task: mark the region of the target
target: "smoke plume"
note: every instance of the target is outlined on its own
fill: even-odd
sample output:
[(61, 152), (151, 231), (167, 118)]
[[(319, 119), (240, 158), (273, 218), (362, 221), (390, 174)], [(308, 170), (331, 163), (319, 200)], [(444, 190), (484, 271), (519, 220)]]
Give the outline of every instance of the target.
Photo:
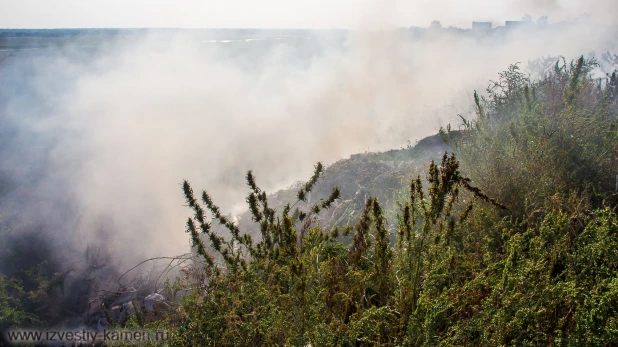
[[(152, 32), (99, 44), (91, 53), (80, 47), (44, 51), (27, 59), (5, 58), (0, 69), (4, 87), (0, 100), (3, 128), (3, 146), (0, 168), (4, 177), (2, 206), (5, 211), (19, 211), (27, 216), (21, 225), (44, 224), (64, 252), (73, 252), (94, 244), (107, 251), (123, 269), (149, 256), (187, 253), (190, 243), (183, 226), (190, 211), (184, 205), (180, 182), (187, 178), (195, 188), (208, 190), (223, 210), (238, 214), (244, 207), (244, 174), (252, 168), (261, 186), (271, 192), (307, 177), (318, 160), (328, 164), (354, 153), (398, 148), (432, 134), (448, 123), (457, 124), (457, 114), (469, 116), (471, 95), (475, 89), (480, 91), (508, 65), (541, 57), (563, 55), (571, 59), (578, 55), (616, 50), (614, 30), (588, 23), (533, 32), (523, 30), (489, 37), (436, 30), (427, 32), (424, 37), (413, 39), (407, 30), (385, 30), (380, 24), (370, 30), (305, 32), (292, 37), (265, 37), (268, 33), (255, 32), (252, 39), (204, 39), (199, 32)], [(559, 1), (538, 4), (539, 12), (563, 10)]]

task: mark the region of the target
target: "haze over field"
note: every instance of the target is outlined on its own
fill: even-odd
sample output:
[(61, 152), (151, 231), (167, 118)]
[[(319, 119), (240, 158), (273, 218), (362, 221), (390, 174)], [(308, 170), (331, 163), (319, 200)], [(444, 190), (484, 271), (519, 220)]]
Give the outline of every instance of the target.
[[(20, 226), (43, 225), (61, 249), (82, 250), (90, 243), (105, 247), (124, 268), (148, 256), (185, 253), (190, 245), (183, 228), (188, 214), (180, 189), (181, 179), (188, 179), (198, 189), (206, 188), (225, 211), (240, 212), (245, 204), (244, 173), (253, 168), (260, 185), (271, 192), (306, 178), (317, 161), (330, 163), (355, 153), (399, 148), (433, 133), (448, 123), (457, 123), (457, 114), (469, 115), (470, 96), (512, 63), (559, 55), (570, 57), (595, 52), (616, 51), (616, 30), (599, 24), (617, 24), (608, 14), (616, 12), (615, 1), (585, 1), (505, 2), (475, 2), (465, 9), (434, 2), (403, 6), (403, 2), (328, 5), (324, 2), (264, 2), (250, 10), (237, 11), (249, 2), (200, 5), (184, 2), (164, 2), (90, 1), (86, 8), (69, 1), (31, 1), (1, 1), (0, 26), (19, 27), (203, 27), (355, 27), (363, 30), (344, 32), (323, 31), (257, 41), (215, 42), (196, 33), (154, 31), (131, 37), (120, 36), (93, 46), (72, 45), (4, 55), (0, 67), (0, 109), (4, 130), (1, 170), (6, 179), (3, 203), (7, 211), (28, 211), (29, 216)], [(432, 19), (442, 19), (444, 24), (468, 25), (473, 20), (519, 19), (523, 13), (550, 15), (550, 20), (577, 19), (584, 12), (590, 12), (589, 21), (533, 32), (522, 30), (496, 36), (461, 35), (446, 31), (430, 31), (422, 38), (412, 39), (407, 31), (394, 31), (396, 26), (408, 23), (428, 24)], [(269, 36), (256, 31), (253, 38)]]
[(292, 1), (274, 0), (253, 1), (249, 0), (214, 1), (182, 0), (86, 0), (78, 2), (67, 0), (44, 1), (40, 0), (1, 0), (0, 6), (4, 11), (0, 12), (0, 27), (31, 28), (139, 27), (258, 28), (309, 28), (313, 29), (338, 28), (364, 28), (368, 25), (393, 26), (427, 25), (433, 19), (441, 20), (445, 25), (468, 27), (473, 20), (502, 22), (519, 18), (525, 12), (534, 17), (550, 14), (555, 21), (572, 20), (585, 15), (596, 23), (613, 24), (618, 10), (617, 2), (610, 0), (502, 0), (498, 1), (488, 0), (456, 1), (442, 0), (433, 1), (375, 0), (354, 1), (350, 0), (329, 1), (325, 0), (296, 0)]

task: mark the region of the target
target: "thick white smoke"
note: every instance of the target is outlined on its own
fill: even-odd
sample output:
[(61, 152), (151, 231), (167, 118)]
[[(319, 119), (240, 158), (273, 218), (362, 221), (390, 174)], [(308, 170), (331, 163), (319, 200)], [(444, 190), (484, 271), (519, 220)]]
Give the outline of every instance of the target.
[[(190, 211), (185, 207), (180, 185), (182, 179), (188, 179), (196, 190), (207, 189), (224, 211), (239, 212), (244, 206), (246, 170), (253, 169), (261, 186), (271, 192), (308, 176), (317, 160), (328, 164), (353, 153), (398, 148), (437, 131), (441, 125), (456, 121), (456, 115), (468, 113), (473, 89), (484, 90), (488, 81), (511, 64), (550, 55), (571, 58), (594, 51), (616, 50), (614, 36), (597, 27), (582, 26), (534, 32), (523, 31), (492, 38), (456, 35), (438, 31), (428, 32), (424, 39), (414, 40), (405, 31), (379, 30), (349, 32), (344, 39), (332, 38), (333, 33), (314, 33), (302, 39), (263, 40), (259, 43), (211, 43), (192, 35), (154, 33), (106, 45), (96, 59), (83, 62), (65, 58), (61, 53), (47, 59), (27, 77), (39, 91), (28, 101), (17, 95), (8, 100), (4, 111), (13, 121), (40, 109), (34, 105), (44, 105), (45, 117), (25, 117), (18, 126), (38, 135), (25, 146), (45, 145), (46, 172), (35, 189), (40, 200), (54, 196), (53, 201), (70, 201), (72, 206), (63, 231), (82, 245), (97, 242), (127, 264), (148, 256), (185, 253), (190, 245), (183, 226)], [(56, 205), (49, 206), (51, 216)]]

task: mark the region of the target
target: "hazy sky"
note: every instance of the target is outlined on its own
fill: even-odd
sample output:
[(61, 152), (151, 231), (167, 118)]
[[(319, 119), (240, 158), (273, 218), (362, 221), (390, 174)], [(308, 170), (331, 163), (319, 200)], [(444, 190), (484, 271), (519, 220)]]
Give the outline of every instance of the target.
[(440, 20), (445, 25), (468, 27), (472, 20), (490, 20), (500, 25), (506, 20), (519, 20), (526, 12), (536, 18), (541, 15), (550, 15), (550, 21), (571, 20), (587, 12), (594, 21), (606, 23), (615, 22), (618, 0), (399, 0), (0, 0), (0, 27), (8, 28), (111, 27), (213, 27), (292, 28), (344, 28), (370, 26), (408, 26), (413, 25), (426, 26), (433, 20)]

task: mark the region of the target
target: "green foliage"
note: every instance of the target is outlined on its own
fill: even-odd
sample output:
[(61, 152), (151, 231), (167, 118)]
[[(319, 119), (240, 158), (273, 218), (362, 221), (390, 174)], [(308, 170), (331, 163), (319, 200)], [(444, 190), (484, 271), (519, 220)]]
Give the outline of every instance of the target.
[(613, 199), (614, 179), (618, 165), (618, 131), (617, 127), (618, 101), (610, 77), (604, 83), (590, 77), (591, 70), (599, 64), (595, 60), (582, 57), (568, 64), (563, 59), (558, 61), (542, 80), (532, 81), (515, 64), (501, 74), (498, 82), (493, 82), (487, 90), (487, 98), (475, 96), (476, 120), (464, 120), (463, 129), (451, 143), (462, 161), (462, 167), (471, 179), (489, 195), (508, 206), (515, 218), (523, 219), (534, 211), (542, 211), (544, 202), (555, 193), (568, 194), (573, 191), (589, 193), (595, 207), (601, 207), (605, 199)]
[[(453, 132), (449, 126), (438, 134), (449, 141), (455, 154), (444, 154), (440, 163), (430, 162), (424, 178), (418, 175), (397, 192), (398, 210), (390, 211), (382, 199), (361, 195), (361, 202), (338, 201), (342, 193), (337, 188), (310, 206), (307, 199), (326, 169), (319, 162), (309, 180), (299, 186), (294, 202), (276, 210), (250, 170), (246, 177), (249, 192), (246, 201), (253, 221), (258, 227), (255, 233), (248, 233), (223, 215), (207, 192), (196, 195), (187, 180), (183, 182), (183, 194), (192, 213), (186, 224), (198, 261), (168, 288), (171, 293), (180, 288), (192, 288), (179, 304), (154, 319), (135, 306), (135, 314), (125, 326), (167, 330), (174, 345), (250, 346), (259, 345), (330, 346), (425, 346), (444, 345), (520, 346), (605, 346), (618, 344), (618, 202), (613, 183), (618, 165), (618, 109), (616, 72), (599, 81), (592, 78), (590, 73), (599, 63), (582, 57), (567, 64), (565, 59), (536, 61), (538, 80), (524, 74), (516, 63), (492, 81), (484, 96), (474, 92), (475, 118), (462, 117), (461, 131)], [(28, 270), (40, 280), (26, 289), (19, 279), (0, 276), (0, 316), (9, 324), (23, 324), (34, 319), (25, 304), (26, 299), (43, 303), (46, 293), (61, 290), (62, 274), (42, 276), (42, 267)], [(318, 214), (341, 207), (357, 206), (358, 223), (328, 230), (316, 222)], [(229, 233), (220, 236), (211, 223), (218, 223)]]
[(22, 326), (35, 324), (39, 322), (38, 318), (32, 314), (25, 311), (23, 300), (27, 299), (27, 295), (18, 279), (14, 277), (10, 278), (0, 275), (0, 332), (12, 326)]
[[(195, 216), (187, 223), (197, 252), (205, 259), (206, 286), (192, 292), (184, 301), (185, 323), (175, 330), (176, 342), (187, 345), (202, 342), (213, 345), (374, 345), (411, 344), (423, 340), (426, 319), (422, 298), (428, 284), (427, 277), (432, 271), (437, 248), (447, 245), (452, 248), (454, 232), (467, 218), (472, 208), (472, 201), (486, 201), (500, 208), (504, 207), (485, 195), (460, 174), (458, 161), (445, 153), (440, 164), (431, 163), (427, 177), (428, 186), (424, 187), (420, 176), (410, 182), (409, 195), (403, 205), (399, 233), (389, 233), (384, 212), (377, 199), (368, 198), (358, 224), (353, 228), (345, 228), (344, 235), (353, 232), (349, 246), (336, 239), (340, 231), (326, 232), (312, 225), (310, 216), (334, 204), (340, 194), (336, 187), (327, 199), (322, 200), (307, 211), (292, 210), (288, 204), (280, 214), (268, 206), (268, 196), (257, 185), (251, 171), (246, 175), (250, 191), (247, 201), (255, 222), (260, 224), (260, 241), (256, 244), (236, 230), (231, 230), (229, 242), (214, 234), (188, 183), (182, 184), (186, 199)], [(302, 200), (315, 184), (324, 169), (319, 163), (312, 178), (300, 188), (297, 199)], [(230, 229), (236, 228), (222, 219), (218, 209), (204, 192), (202, 202), (211, 211), (213, 219)], [(462, 187), (470, 200), (456, 217), (455, 205)], [(200, 239), (195, 222), (210, 242), (208, 246)], [(234, 240), (247, 252), (231, 250)], [(215, 255), (206, 253), (209, 248)], [(441, 286), (432, 282), (431, 286)]]
[(66, 278), (73, 270), (57, 271), (59, 267), (57, 261), (49, 256), (50, 248), (41, 239), (39, 234), (18, 228), (5, 227), (0, 230), (0, 262), (5, 266), (0, 271), (0, 334), (10, 327), (37, 327), (45, 325), (57, 324), (66, 316), (74, 314), (72, 310), (79, 305), (74, 300), (74, 305), (63, 305), (66, 295), (65, 286)]
[[(202, 201), (214, 218), (231, 232), (228, 241), (213, 233), (187, 182), (184, 195), (196, 216), (187, 225), (197, 251), (205, 260), (205, 284), (186, 296), (181, 307), (185, 319), (174, 328), (175, 342), (181, 345), (296, 345), (300, 346), (459, 345), (612, 345), (618, 343), (618, 278), (618, 221), (613, 183), (618, 156), (615, 83), (611, 76), (603, 83), (597, 83), (588, 75), (597, 62), (581, 58), (569, 64), (560, 60), (540, 81), (533, 81), (512, 64), (487, 90), (487, 98), (474, 93), (475, 120), (463, 118), (463, 131), (442, 130), (440, 135), (450, 141), (462, 162), (445, 153), (440, 164), (430, 163), (424, 181), (420, 176), (412, 180), (400, 196), (397, 229), (389, 231), (386, 216), (396, 215), (391, 211), (384, 211), (378, 199), (368, 197), (357, 225), (326, 231), (312, 224), (312, 216), (336, 203), (339, 191), (304, 212), (287, 205), (280, 213), (269, 207), (268, 195), (259, 189), (251, 172), (246, 176), (250, 191), (247, 201), (254, 221), (261, 226), (257, 244), (222, 216), (205, 192)], [(324, 169), (319, 163), (312, 178), (301, 186), (296, 198), (304, 202)], [(208, 246), (199, 236), (197, 225), (210, 242)], [(462, 176), (460, 165), (469, 176)]]

